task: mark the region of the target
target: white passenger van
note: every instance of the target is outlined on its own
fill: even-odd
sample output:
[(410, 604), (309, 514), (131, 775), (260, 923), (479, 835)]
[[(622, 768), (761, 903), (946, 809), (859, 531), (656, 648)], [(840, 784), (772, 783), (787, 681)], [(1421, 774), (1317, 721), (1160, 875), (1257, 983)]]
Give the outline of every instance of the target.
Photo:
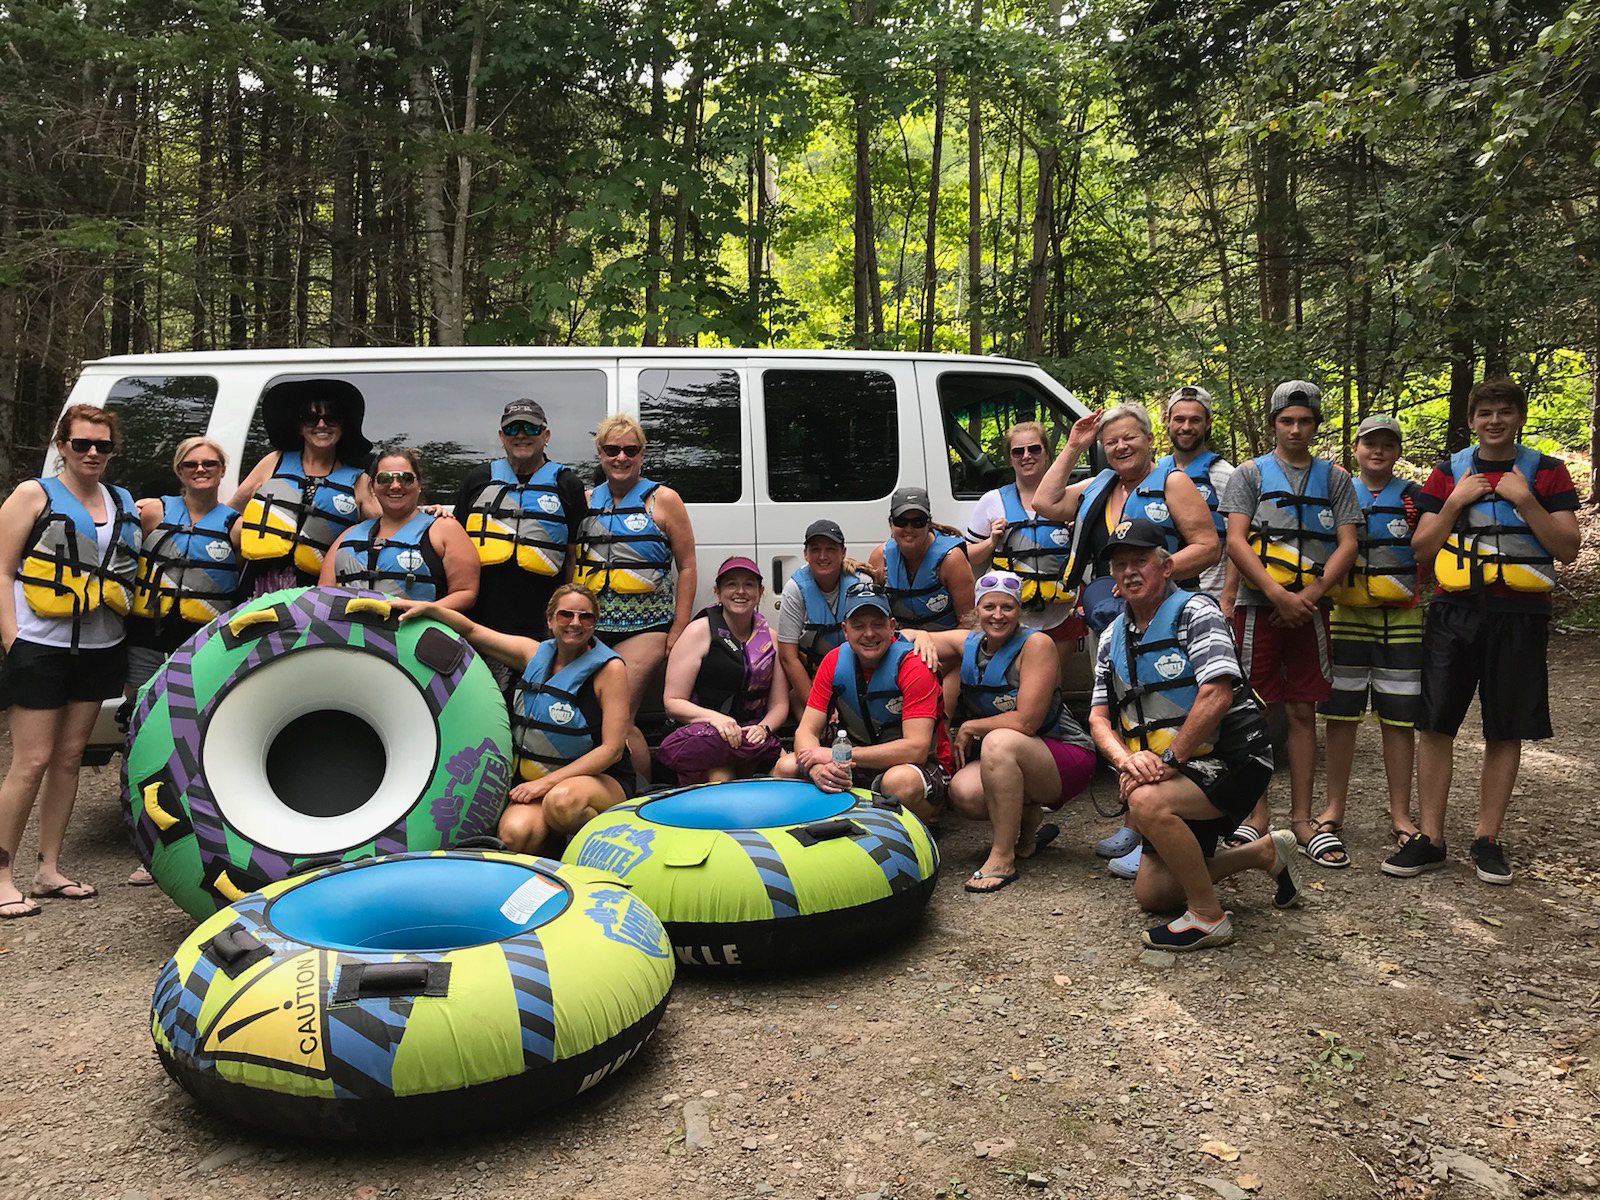
[[(731, 553), (753, 554), (766, 576), (769, 618), (788, 574), (800, 564), (804, 529), (821, 516), (840, 522), (852, 556), (862, 559), (887, 536), (888, 498), (897, 487), (919, 485), (929, 490), (936, 520), (964, 529), (976, 498), (1011, 478), (1002, 435), (1015, 422), (1041, 420), (1058, 448), (1085, 407), (1034, 363), (1001, 358), (839, 351), (465, 347), (461, 348), (270, 350), (179, 353), (113, 357), (87, 362), (67, 402), (95, 404), (117, 412), (125, 442), (107, 477), (141, 497), (176, 491), (170, 458), (179, 439), (203, 431), (228, 450), (224, 498), (269, 448), (257, 407), (267, 388), (290, 381), (337, 379), (355, 386), (366, 400), (363, 433), (375, 443), (418, 447), (427, 476), (427, 500), (451, 504), (468, 469), (500, 454), (497, 419), (508, 400), (530, 396), (543, 406), (552, 430), (549, 457), (574, 467), (587, 483), (597, 478), (592, 433), (602, 415), (621, 412), (636, 417), (647, 432), (645, 476), (675, 487), (688, 506), (696, 538), (701, 601), (708, 601), (716, 567)], [(90, 743), (91, 761), (105, 761), (121, 742), (108, 705)], [(52, 447), (45, 473), (57, 467)]]

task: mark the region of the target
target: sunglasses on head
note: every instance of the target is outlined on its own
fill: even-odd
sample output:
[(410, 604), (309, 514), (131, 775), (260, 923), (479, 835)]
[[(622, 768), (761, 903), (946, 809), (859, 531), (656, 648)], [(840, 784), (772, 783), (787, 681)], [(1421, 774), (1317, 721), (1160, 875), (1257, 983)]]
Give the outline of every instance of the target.
[(597, 614), (590, 611), (582, 611), (563, 608), (555, 610), (554, 617), (558, 620), (568, 622), (575, 622), (583, 624), (591, 624), (597, 621)]
[(600, 447), (602, 455), (606, 457), (614, 457), (623, 456), (630, 459), (637, 457), (642, 453), (643, 447), (637, 444), (625, 445), (607, 443)]
[(1012, 593), (1020, 594), (1021, 586), (1021, 580), (1014, 576), (1005, 576), (994, 574), (987, 574), (977, 581), (977, 587), (981, 592), (999, 588)]
[(887, 589), (880, 585), (873, 582), (863, 580), (849, 585), (845, 591), (845, 596), (849, 597), (868, 596), (878, 596), (887, 597), (888, 593)]
[(1019, 459), (1029, 456), (1037, 457), (1042, 455), (1046, 449), (1042, 443), (1033, 443), (1031, 444), (1011, 447), (1010, 456), (1015, 459)]
[(317, 411), (309, 410), (299, 413), (299, 424), (310, 429), (320, 425), (325, 425), (331, 427), (338, 426), (342, 423), (340, 418), (337, 414), (325, 411)]
[(547, 427), (546, 425), (524, 420), (518, 420), (509, 422), (501, 427), (501, 433), (509, 437), (522, 436), (539, 436), (543, 434)]
[(110, 439), (102, 439), (82, 437), (67, 438), (67, 443), (73, 451), (81, 454), (87, 453), (92, 449), (102, 454), (112, 454), (115, 450), (115, 443)]
[(401, 471), (382, 471), (375, 473), (374, 478), (375, 483), (381, 486), (386, 486), (395, 482), (408, 486), (416, 482), (417, 476), (414, 471), (405, 470)]
[(919, 529), (927, 527), (931, 521), (929, 515), (924, 513), (913, 513), (891, 517), (891, 523), (894, 527)]
[(219, 470), (222, 466), (221, 460), (213, 458), (198, 460), (186, 460), (178, 464), (178, 470), (183, 472), (192, 473), (203, 470), (210, 471)]

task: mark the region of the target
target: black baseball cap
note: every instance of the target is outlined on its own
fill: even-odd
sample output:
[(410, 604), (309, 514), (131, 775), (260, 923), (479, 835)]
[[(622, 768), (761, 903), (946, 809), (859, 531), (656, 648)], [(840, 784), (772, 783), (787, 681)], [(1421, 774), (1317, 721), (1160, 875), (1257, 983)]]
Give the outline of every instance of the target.
[(842, 547), (846, 545), (842, 530), (838, 523), (830, 519), (820, 519), (811, 523), (806, 530), (803, 544), (807, 544), (816, 537), (825, 537)]
[(1100, 551), (1099, 558), (1105, 560), (1118, 548), (1166, 548), (1167, 540), (1162, 528), (1147, 518), (1137, 517), (1121, 521), (1113, 530), (1106, 544)]

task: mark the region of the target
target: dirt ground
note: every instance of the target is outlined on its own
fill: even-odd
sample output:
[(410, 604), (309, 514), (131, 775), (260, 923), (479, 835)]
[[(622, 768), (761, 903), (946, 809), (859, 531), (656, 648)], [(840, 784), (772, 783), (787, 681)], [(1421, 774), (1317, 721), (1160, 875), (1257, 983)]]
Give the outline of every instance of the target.
[[(164, 1075), (151, 1046), (148, 1009), (155, 974), (192, 924), (160, 891), (120, 886), (132, 862), (117, 813), (116, 767), (87, 772), (64, 866), (103, 889), (92, 902), (47, 902), (42, 918), (0, 923), (0, 1197), (105, 1200), (544, 1196), (605, 1200), (643, 1196), (852, 1200), (946, 1197), (1593, 1197), (1599, 1184), (1600, 874), (1596, 855), (1600, 640), (1558, 633), (1551, 646), (1557, 737), (1528, 750), (1506, 838), (1518, 877), (1511, 889), (1479, 884), (1464, 859), (1482, 743), (1461, 740), (1448, 870), (1402, 882), (1377, 871), (1389, 839), (1375, 731), (1363, 728), (1347, 836), (1356, 864), (1343, 872), (1304, 866), (1309, 904), (1280, 914), (1259, 874), (1224, 893), (1240, 933), (1234, 946), (1184, 957), (1141, 953), (1129, 885), (1108, 877), (1089, 847), (1110, 826), (1082, 801), (1062, 814), (1063, 836), (998, 896), (966, 896), (959, 881), (983, 860), (980, 830), (957, 824), (943, 839), (944, 870), (919, 937), (846, 966), (798, 976), (743, 978), (683, 970), (658, 1036), (615, 1082), (563, 1113), (490, 1135), (430, 1145), (423, 1130), (398, 1147), (329, 1147), (258, 1135), (198, 1106)], [(1274, 786), (1281, 821), (1287, 802), (1282, 775)], [(18, 861), (32, 860), (32, 829)]]

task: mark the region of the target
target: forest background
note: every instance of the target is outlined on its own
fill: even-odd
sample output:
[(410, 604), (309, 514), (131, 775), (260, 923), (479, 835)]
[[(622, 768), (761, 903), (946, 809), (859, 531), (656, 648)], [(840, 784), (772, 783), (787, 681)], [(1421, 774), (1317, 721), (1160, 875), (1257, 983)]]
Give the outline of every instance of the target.
[(1179, 382), (1202, 381), (1218, 397), (1221, 441), (1236, 459), (1264, 445), (1263, 403), (1275, 379), (1306, 376), (1324, 385), (1332, 448), (1371, 410), (1399, 414), (1415, 464), (1465, 441), (1464, 399), (1475, 379), (1511, 372), (1533, 395), (1529, 439), (1552, 451), (1589, 451), (1600, 400), (1600, 0), (1336, 2), (1065, 0), (389, 0), (0, 0), (0, 476), (29, 475), (80, 361), (109, 353), (302, 345), (580, 344), (818, 346), (999, 353), (1038, 360), (1089, 403), (1157, 398)]

